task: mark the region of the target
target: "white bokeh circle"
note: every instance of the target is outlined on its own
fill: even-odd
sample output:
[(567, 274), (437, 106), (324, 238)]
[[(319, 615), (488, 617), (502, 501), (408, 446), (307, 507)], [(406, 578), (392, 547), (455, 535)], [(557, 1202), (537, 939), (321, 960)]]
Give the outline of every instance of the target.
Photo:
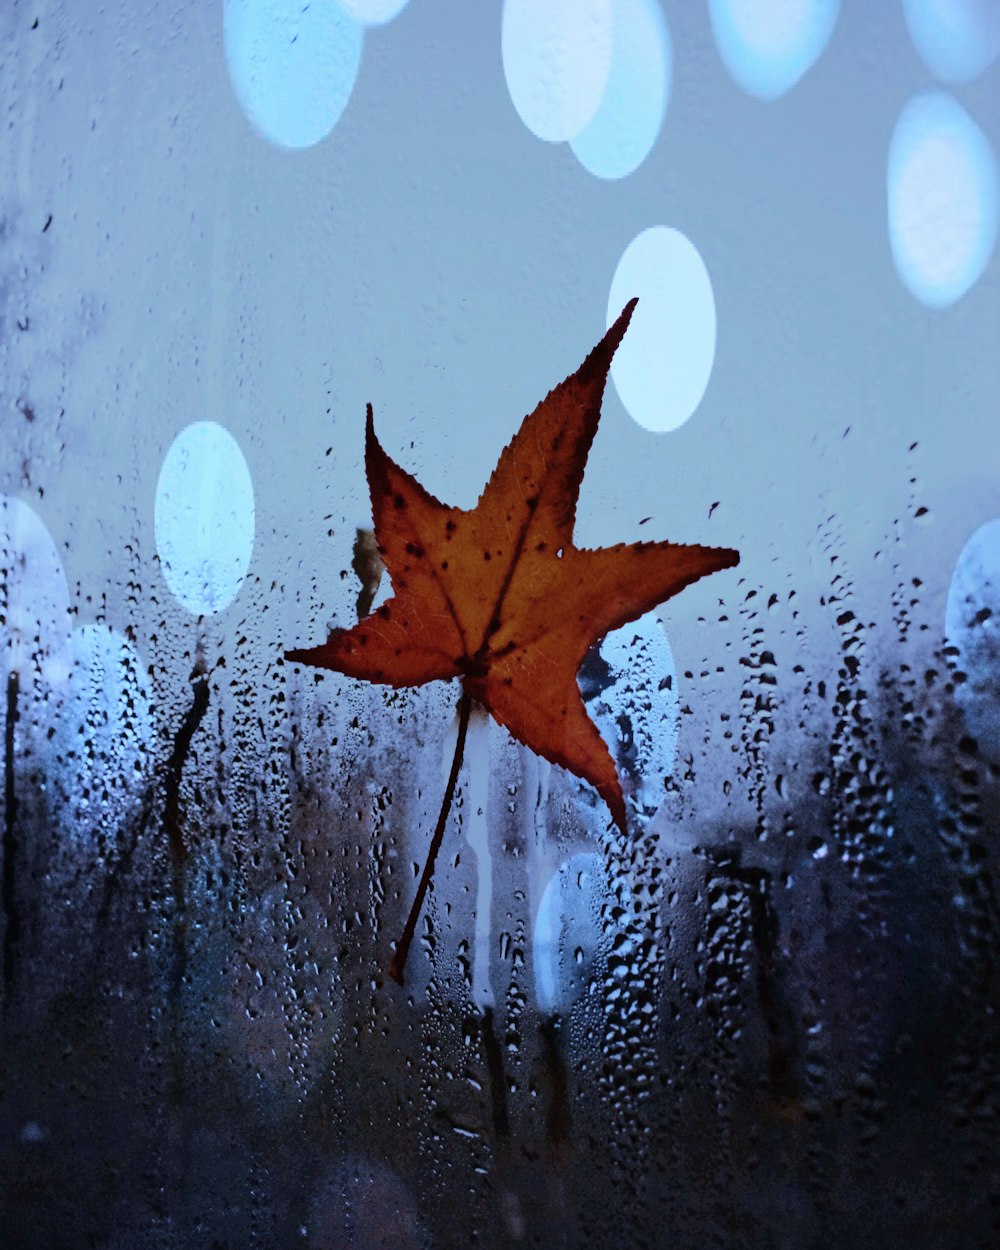
[(970, 732), (978, 741), (982, 749), (994, 759), (1000, 758), (1000, 519), (994, 519), (980, 526), (968, 539), (956, 563), (947, 598), (945, 628), (947, 640), (958, 649), (957, 666), (965, 678), (956, 685), (956, 700), (964, 715)]
[(525, 125), (540, 138), (550, 141), (569, 141), (578, 135), (595, 115), (603, 97), (610, 69), (613, 31), (611, 0), (505, 0), (502, 17), (501, 48), (504, 73), (512, 102)]
[(731, 76), (749, 94), (765, 99), (775, 99), (790, 90), (812, 66), (826, 47), (834, 30), (841, 0), (709, 0), (709, 13), (719, 53)]
[(929, 307), (942, 308), (954, 303), (970, 289), (984, 271), (996, 245), (998, 217), (998, 175), (996, 159), (988, 140), (966, 111), (948, 94), (932, 90), (910, 99), (899, 117), (890, 144), (887, 165), (887, 213), (890, 244), (896, 269), (904, 284), (916, 298)]
[(285, 0), (223, 0), (223, 33), (226, 61), (234, 91), (247, 117), (264, 137), (278, 146), (293, 149), (310, 147), (326, 137), (339, 120), (353, 91), (359, 68), (363, 41), (363, 26), (348, 15), (336, 0), (312, 0), (309, 4), (289, 3)]
[(938, 78), (949, 83), (961, 83), (971, 80), (988, 68), (1000, 52), (1000, 4), (995, 0), (903, 0), (903, 10), (912, 41), (927, 69)]
[(610, 897), (606, 867), (598, 853), (580, 852), (564, 862), (550, 878), (541, 897), (534, 923), (532, 950), (536, 998), (540, 1009), (547, 1014), (566, 1012), (582, 994), (587, 978), (591, 973), (601, 934), (600, 912), (602, 903)]
[[(578, 679), (587, 710), (605, 739), (620, 776), (626, 802), (635, 814), (645, 817), (653, 816), (663, 800), (665, 778), (673, 772), (679, 731), (680, 709), (676, 669), (671, 648), (658, 608), (609, 633), (600, 644), (597, 657), (587, 656)], [(595, 803), (602, 803), (591, 789)]]
[(683, 233), (669, 226), (653, 226), (640, 234), (628, 245), (613, 276), (607, 308), (607, 326), (611, 325), (631, 298), (637, 296), (639, 301), (626, 334), (612, 361), (611, 372), (619, 397), (632, 418), (648, 430), (659, 432), (674, 430), (690, 418), (704, 397), (714, 361), (717, 329), (715, 300), (710, 277), (698, 250)]
[(57, 778), (66, 806), (65, 830), (74, 838), (86, 838), (111, 833), (138, 808), (151, 756), (153, 730), (148, 679), (140, 658), (131, 641), (105, 624), (86, 624), (74, 630), (71, 643), (72, 663), (55, 738), (59, 760)]
[(394, 20), (407, 5), (410, 0), (338, 0), (341, 7), (350, 18), (367, 25), (382, 25)]
[(30, 505), (17, 498), (0, 494), (0, 659), (0, 676), (17, 673), (24, 686), (28, 679), (40, 679), (46, 686), (60, 686), (68, 676), (71, 627), (68, 587), (62, 562), (48, 529)]
[(583, 166), (598, 178), (615, 179), (627, 176), (640, 166), (652, 149), (661, 128), (670, 93), (672, 66), (672, 47), (668, 25), (657, 0), (612, 0), (613, 31), (610, 67), (604, 91), (596, 112), (584, 129), (571, 140), (571, 148)]
[(235, 597), (246, 575), (254, 542), (254, 494), (249, 469), (236, 441), (221, 425), (206, 420), (189, 425), (177, 435), (163, 460), (155, 495), (155, 536), (163, 575), (172, 593), (192, 614), (215, 614), (225, 609)]

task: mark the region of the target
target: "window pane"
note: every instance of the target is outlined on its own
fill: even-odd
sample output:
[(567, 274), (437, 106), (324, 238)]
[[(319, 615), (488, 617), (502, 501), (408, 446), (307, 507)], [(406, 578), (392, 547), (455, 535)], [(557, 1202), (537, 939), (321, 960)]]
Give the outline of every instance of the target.
[[(998, 931), (996, 821), (1000, 780), (1000, 543), (997, 24), (987, 4), (591, 0), (521, 3), (229, 0), (180, 7), (148, 3), (2, 6), (4, 128), (0, 146), (0, 721), (2, 725), (0, 1243), (18, 1247), (631, 1247), (988, 1246), (997, 1223)], [(733, 552), (668, 584), (649, 591), (651, 543)], [(525, 417), (583, 361), (638, 296), (614, 359), (596, 357), (501, 460)], [(379, 612), (339, 671), (291, 659)], [(444, 807), (440, 850), (425, 896), (417, 887)]]

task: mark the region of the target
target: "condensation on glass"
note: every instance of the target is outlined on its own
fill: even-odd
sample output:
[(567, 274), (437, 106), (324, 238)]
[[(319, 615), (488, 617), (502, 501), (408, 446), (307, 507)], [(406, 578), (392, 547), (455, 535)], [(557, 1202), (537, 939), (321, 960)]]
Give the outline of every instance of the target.
[[(990, 4), (678, 4), (631, 0), (494, 4), (385, 0), (102, 6), (35, 0), (0, 13), (0, 721), (3, 759), (0, 837), (0, 1241), (6, 1247), (744, 1247), (988, 1246), (1000, 1230), (997, 819), (1000, 796), (1000, 460), (997, 449), (997, 24)], [(589, 786), (535, 756), (476, 708), (438, 866), (400, 988), (386, 975), (436, 820), (455, 744), (457, 687), (394, 691), (284, 662), (286, 648), (315, 645), (390, 593), (374, 550), (362, 451), (368, 401), (387, 451), (444, 501), (471, 507), (506, 441), (635, 294), (640, 306), (609, 383), (576, 519), (579, 546), (662, 539), (739, 548), (742, 560), (611, 635), (581, 666), (580, 689), (619, 766), (630, 819), (625, 838)]]

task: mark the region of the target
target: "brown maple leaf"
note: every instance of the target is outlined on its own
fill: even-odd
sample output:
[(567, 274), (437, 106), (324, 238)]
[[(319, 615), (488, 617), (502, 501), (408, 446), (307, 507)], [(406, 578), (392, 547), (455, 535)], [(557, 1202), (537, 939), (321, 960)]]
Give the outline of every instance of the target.
[[(619, 828), (626, 832), (626, 809), (611, 752), (586, 712), (576, 674), (589, 648), (611, 630), (633, 620), (704, 575), (739, 563), (736, 550), (646, 541), (591, 550), (572, 545), (577, 500), (589, 451), (597, 428), (608, 370), (637, 302), (633, 299), (581, 366), (540, 403), (507, 446), (474, 508), (466, 510), (442, 504), (385, 453), (374, 432), (372, 408), (367, 409), (366, 462), (376, 539), (395, 595), (351, 629), (334, 631), (326, 644), (286, 653), (286, 658), (399, 688), (458, 676), (463, 686), (458, 749), (425, 874), (429, 874), (458, 771), (471, 699), (476, 699), (523, 744), (595, 785)], [(402, 941), (392, 971), (401, 980), (400, 952)]]

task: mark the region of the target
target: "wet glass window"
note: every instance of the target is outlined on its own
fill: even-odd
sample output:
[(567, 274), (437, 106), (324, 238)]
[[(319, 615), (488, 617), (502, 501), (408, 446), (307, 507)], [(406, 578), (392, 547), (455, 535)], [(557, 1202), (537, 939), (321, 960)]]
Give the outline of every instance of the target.
[(987, 0), (758, 0), (288, 0), (105, 5), (25, 0), (0, 11), (0, 1113), (0, 1244), (11, 1249), (669, 1247), (674, 1250), (993, 1246), (1000, 1234), (1000, 910), (996, 832), (1000, 800), (1000, 260), (1000, 10)]

